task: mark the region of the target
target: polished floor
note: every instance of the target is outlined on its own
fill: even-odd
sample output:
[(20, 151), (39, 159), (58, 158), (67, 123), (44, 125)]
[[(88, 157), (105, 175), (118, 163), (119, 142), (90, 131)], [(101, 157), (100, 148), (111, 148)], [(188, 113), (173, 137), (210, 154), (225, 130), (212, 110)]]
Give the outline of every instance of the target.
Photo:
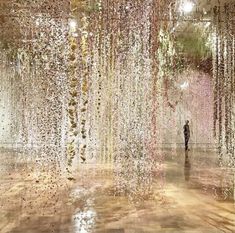
[(138, 162), (126, 158), (118, 163), (109, 164), (105, 163), (81, 164), (76, 171), (75, 180), (70, 180), (54, 172), (52, 168), (48, 170), (40, 168), (29, 160), (19, 158), (19, 154), (8, 150), (2, 150), (0, 158), (1, 162), (0, 193), (0, 233), (7, 233), (144, 233), (210, 233), (235, 232), (235, 213), (234, 196), (235, 186), (233, 169), (218, 166), (215, 152), (195, 150), (186, 153), (181, 149), (170, 151), (171, 150), (160, 151), (162, 163), (140, 159)]

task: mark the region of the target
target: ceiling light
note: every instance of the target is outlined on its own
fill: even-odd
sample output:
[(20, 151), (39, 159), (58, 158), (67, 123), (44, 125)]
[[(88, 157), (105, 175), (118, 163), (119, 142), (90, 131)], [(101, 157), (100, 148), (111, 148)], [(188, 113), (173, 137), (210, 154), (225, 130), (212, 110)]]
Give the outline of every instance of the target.
[(195, 4), (190, 1), (185, 1), (182, 5), (182, 7), (181, 8), (184, 13), (190, 13), (193, 9), (194, 5)]
[(77, 27), (77, 21), (73, 19), (72, 18), (69, 22), (69, 26), (71, 30), (71, 31), (75, 31)]
[(189, 83), (186, 81), (180, 85), (180, 87), (182, 90), (186, 90), (189, 86)]

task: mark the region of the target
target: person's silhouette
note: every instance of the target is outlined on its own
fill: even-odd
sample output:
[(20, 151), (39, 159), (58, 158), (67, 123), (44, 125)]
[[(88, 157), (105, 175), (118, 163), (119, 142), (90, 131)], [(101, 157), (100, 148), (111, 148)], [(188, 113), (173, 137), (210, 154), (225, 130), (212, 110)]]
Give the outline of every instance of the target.
[(186, 151), (189, 150), (188, 147), (188, 143), (190, 138), (190, 134), (189, 121), (187, 120), (184, 126), (184, 133), (185, 145), (185, 149)]

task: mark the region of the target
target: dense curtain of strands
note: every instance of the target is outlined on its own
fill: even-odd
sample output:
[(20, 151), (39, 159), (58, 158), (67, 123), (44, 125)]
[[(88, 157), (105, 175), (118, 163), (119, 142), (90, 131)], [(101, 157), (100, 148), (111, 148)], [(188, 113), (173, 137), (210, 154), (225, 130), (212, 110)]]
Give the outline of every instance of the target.
[[(5, 89), (10, 89), (8, 119), (14, 146), (21, 148), (25, 154), (37, 161), (36, 169), (52, 169), (60, 173), (67, 172), (72, 180), (72, 174), (78, 163), (86, 161), (103, 162), (116, 162), (115, 170), (118, 186), (124, 192), (135, 193), (139, 188), (151, 194), (151, 178), (154, 168), (159, 167), (159, 176), (163, 176), (161, 170), (162, 154), (156, 151), (164, 136), (161, 125), (164, 116), (164, 105), (174, 109), (177, 102), (168, 100), (169, 85), (175, 81), (177, 64), (172, 30), (175, 26), (177, 17), (174, 1), (148, 0), (104, 0), (86, 1), (72, 0), (48, 1), (44, 0), (16, 1), (11, 0), (7, 24), (1, 35), (1, 67), (5, 72), (3, 81)], [(214, 130), (219, 139), (220, 155), (224, 152), (229, 153), (233, 158), (234, 150), (234, 118), (233, 114), (234, 82), (234, 26), (232, 22), (234, 6), (214, 8), (213, 22), (215, 43), (213, 56), (214, 94)], [(0, 21), (6, 21), (1, 16)]]
[[(139, 161), (161, 161), (161, 157), (156, 151), (157, 144), (161, 141), (161, 133), (158, 129), (158, 120), (161, 116), (162, 82), (164, 71), (160, 70), (159, 64), (168, 61), (160, 52), (169, 48), (165, 46), (159, 51), (159, 44), (164, 38), (164, 33), (168, 26), (167, 22), (160, 21), (160, 12), (169, 12), (168, 7), (171, 1), (140, 0), (136, 1), (110, 1), (106, 0), (88, 1), (12, 1), (9, 10), (10, 26), (17, 25), (14, 29), (14, 36), (2, 42), (5, 69), (12, 71), (10, 86), (12, 92), (13, 114), (12, 118), (17, 119), (17, 124), (11, 124), (15, 131), (14, 143), (21, 146), (25, 154), (34, 157), (38, 163), (37, 167), (48, 168), (52, 166), (55, 171), (67, 170), (70, 175), (78, 162), (97, 160), (101, 162), (117, 161), (121, 162), (127, 158)], [(140, 171), (151, 168), (134, 164), (131, 168), (150, 178), (149, 172)]]
[(224, 154), (230, 155), (231, 162), (230, 160), (231, 165), (234, 165), (234, 154), (235, 150), (234, 143), (234, 129), (235, 125), (234, 116), (234, 103), (235, 91), (234, 87), (235, 83), (235, 33), (234, 17), (235, 7), (234, 3), (229, 5), (220, 6), (213, 8), (213, 23), (214, 31), (213, 38), (214, 46), (213, 65), (214, 87), (214, 134), (218, 137), (219, 147), (219, 152), (221, 159)]

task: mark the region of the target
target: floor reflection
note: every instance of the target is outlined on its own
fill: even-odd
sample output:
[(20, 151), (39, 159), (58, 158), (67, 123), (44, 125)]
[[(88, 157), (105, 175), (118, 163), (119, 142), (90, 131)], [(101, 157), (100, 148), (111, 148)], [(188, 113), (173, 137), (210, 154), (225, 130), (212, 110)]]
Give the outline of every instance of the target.
[(75, 214), (74, 217), (75, 233), (88, 233), (92, 232), (93, 228), (95, 224), (96, 211), (95, 213), (95, 211), (91, 209), (86, 209), (88, 210), (79, 210), (78, 213)]
[(165, 161), (161, 164), (147, 159), (138, 161), (122, 161), (122, 164), (84, 164), (78, 168), (76, 179), (72, 181), (67, 180), (51, 171), (34, 172), (33, 165), (16, 156), (12, 153), (2, 153), (1, 159), (0, 198), (0, 225), (1, 233), (41, 233), (45, 232), (64, 233), (115, 233), (119, 232), (130, 233), (144, 233), (206, 232), (210, 233), (227, 232), (235, 232), (234, 183), (234, 170), (217, 166), (217, 158), (214, 152), (192, 151), (184, 153), (184, 151), (161, 151)]
[(188, 181), (189, 181), (190, 177), (190, 169), (191, 167), (189, 155), (188, 156), (189, 152), (187, 151), (185, 151), (185, 159), (184, 170), (185, 180)]

